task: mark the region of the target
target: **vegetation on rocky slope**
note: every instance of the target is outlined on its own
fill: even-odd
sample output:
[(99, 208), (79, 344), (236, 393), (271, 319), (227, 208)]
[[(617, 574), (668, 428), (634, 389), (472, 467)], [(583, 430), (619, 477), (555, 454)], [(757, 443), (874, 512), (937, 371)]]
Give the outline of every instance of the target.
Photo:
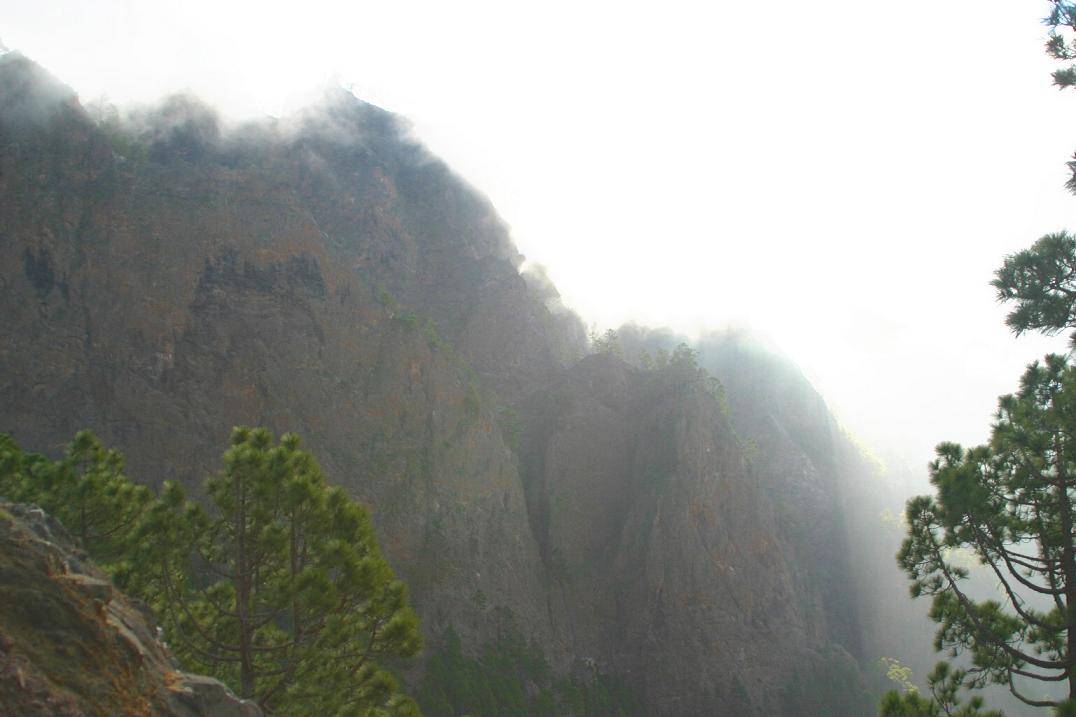
[(59, 522), (35, 506), (0, 501), (0, 713), (15, 717), (260, 717), (261, 712), (254, 703), (239, 700), (218, 681), (181, 672), (167, 648), (158, 641), (156, 628), (146, 608), (114, 589), (106, 573), (96, 567)]
[(222, 472), (208, 481), (209, 508), (187, 501), (179, 485), (167, 483), (159, 500), (124, 476), (122, 456), (105, 448), (90, 434), (80, 432), (61, 461), (23, 453), (9, 436), (0, 436), (0, 496), (47, 507), (76, 529), (80, 544), (95, 558), (99, 556), (120, 584), (150, 604), (186, 669), (213, 675), (276, 715), (419, 715), (416, 704), (400, 693), (395, 677), (378, 666), (383, 659), (415, 655), (422, 645), (417, 620), (408, 603), (405, 585), (397, 580), (378, 549), (366, 511), (337, 488), (327, 488), (319, 466), (294, 435), (285, 435), (278, 444), (265, 429), (235, 429)]

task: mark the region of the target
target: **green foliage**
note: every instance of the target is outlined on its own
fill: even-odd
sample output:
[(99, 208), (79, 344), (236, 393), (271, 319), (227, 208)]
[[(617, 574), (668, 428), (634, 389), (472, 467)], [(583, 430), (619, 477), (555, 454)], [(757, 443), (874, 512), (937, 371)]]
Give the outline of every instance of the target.
[(886, 666), (886, 678), (900, 685), (903, 692), (909, 693), (913, 692), (918, 694), (918, 687), (912, 682), (912, 669), (901, 664), (897, 659), (888, 657), (882, 657), (881, 662)]
[(728, 414), (729, 408), (724, 388), (720, 382), (699, 365), (697, 352), (685, 343), (680, 343), (668, 359), (664, 368), (659, 369), (679, 382), (702, 381), (705, 390), (720, 404), (722, 412)]
[[(703, 381), (706, 392), (717, 401), (726, 417), (730, 415), (730, 409), (726, 392), (722, 383), (699, 365), (698, 352), (685, 343), (680, 343), (671, 355), (663, 349), (658, 349), (655, 355), (651, 355), (646, 349), (639, 354), (639, 365), (644, 371), (670, 375), (679, 379), (693, 380), (697, 378)], [(591, 339), (602, 343), (596, 345), (606, 346), (610, 341), (618, 341), (615, 332), (609, 331), (606, 336), (612, 335), (611, 339)]]
[[(1043, 21), (1050, 29), (1045, 47), (1047, 54), (1057, 61), (1070, 62), (1076, 58), (1076, 40), (1067, 40), (1065, 36), (1057, 30), (1061, 29), (1076, 30), (1076, 4), (1065, 0), (1051, 0), (1052, 5), (1050, 14)], [(1054, 84), (1062, 88), (1073, 86), (1076, 82), (1076, 64), (1053, 72)]]
[(902, 692), (891, 690), (884, 695), (879, 712), (880, 717), (940, 717), (941, 713), (933, 701), (922, 697), (918, 693)]
[(591, 344), (592, 352), (596, 354), (602, 354), (607, 353), (619, 357), (623, 356), (617, 332), (612, 329), (608, 329), (604, 334), (600, 335), (593, 331), (589, 336)]
[(507, 622), (497, 639), (482, 646), (478, 659), (464, 655), (459, 634), (450, 626), (440, 638), (441, 647), (428, 658), (424, 679), (418, 693), (418, 700), (426, 712), (437, 717), (452, 717), (456, 715), (471, 715), (475, 717), (526, 717), (532, 713), (551, 715), (555, 712), (543, 712), (551, 702), (551, 695), (546, 691), (534, 696), (527, 696), (527, 683), (537, 684), (548, 680), (549, 668), (539, 647), (527, 643), (512, 621)]
[(427, 319), (424, 328), (424, 332), (428, 345), (431, 350), (435, 350), (443, 348), (449, 348), (448, 343), (440, 335), (435, 325), (432, 320)]
[(376, 301), (384, 307), (390, 310), (395, 309), (398, 305), (398, 303), (394, 296), (384, 287), (379, 284), (376, 288)]
[[(1027, 368), (1018, 393), (1001, 397), (990, 443), (970, 449), (951, 443), (940, 444), (929, 472), (937, 495), (913, 498), (906, 507), (908, 533), (897, 559), (912, 581), (912, 595), (932, 597), (931, 618), (940, 625), (935, 642), (936, 649), (970, 656), (972, 665), (967, 671), (939, 672), (935, 683), (948, 686), (956, 681), (975, 689), (991, 682), (1006, 685), (1017, 697), (1036, 706), (1058, 706), (1059, 700), (1027, 698), (1014, 683), (1017, 677), (1046, 681), (1066, 681), (1075, 689), (1074, 656), (1067, 647), (1074, 619), (1070, 613), (1070, 597), (1076, 586), (1076, 552), (1073, 545), (1073, 491), (1076, 487), (1076, 369), (1062, 356), (1051, 355)], [(966, 589), (969, 568), (955, 558), (964, 552), (989, 568), (1000, 587), (1001, 599), (975, 600)], [(1037, 608), (1031, 598), (1037, 596), (1046, 606)]]
[(411, 330), (417, 330), (421, 324), (419, 317), (412, 311), (407, 311), (396, 316), (393, 318)]
[(880, 717), (1003, 717), (1003, 712), (983, 709), (983, 702), (980, 697), (974, 696), (964, 701), (960, 696), (961, 687), (966, 683), (969, 671), (952, 669), (948, 663), (942, 662), (937, 665), (928, 678), (928, 683), (932, 698), (922, 697), (915, 688), (905, 688), (904, 692), (890, 691), (884, 697), (879, 710)]
[(92, 433), (84, 430), (76, 435), (62, 459), (51, 461), (40, 455), (23, 453), (10, 436), (0, 434), (0, 494), (12, 501), (34, 503), (58, 519), (103, 568), (115, 574), (124, 574), (134, 530), (152, 502), (152, 494), (147, 488), (134, 484), (124, 473), (124, 459), (117, 451), (104, 448)]
[[(439, 353), (454, 367), (464, 373), (473, 381), (475, 377), (472, 367), (464, 358), (460, 356), (451, 343), (440, 334), (435, 323), (429, 318), (424, 319), (412, 309), (406, 309), (394, 314), (392, 320), (402, 325), (410, 331), (421, 331), (431, 352)], [(392, 296), (383, 290), (378, 293), (378, 300), (392, 311), (402, 308)]]
[(434, 717), (552, 717), (570, 713), (582, 717), (618, 717), (637, 713), (634, 701), (625, 683), (615, 678), (603, 675), (593, 666), (578, 665), (574, 675), (554, 682), (548, 664), (540, 648), (524, 638), (507, 608), (500, 608), (495, 618), (500, 625), (498, 638), (479, 647), (476, 658), (465, 654), (458, 633), (450, 626), (438, 640), (440, 647), (428, 658), (425, 676), (418, 693), (418, 699), (425, 713)]
[[(1076, 59), (1076, 39), (1070, 39), (1076, 30), (1076, 4), (1068, 0), (1051, 0), (1051, 11), (1043, 21), (1049, 28), (1049, 34), (1045, 45), (1046, 53), (1055, 60), (1070, 63)], [(1076, 86), (1076, 64), (1070, 64), (1052, 72), (1054, 84), (1062, 89)], [(1069, 190), (1076, 193), (1076, 156), (1066, 164), (1072, 174), (1066, 185)]]
[(422, 646), (416, 617), (408, 604), (405, 585), (397, 580), (378, 548), (366, 510), (339, 489), (327, 487), (320, 467), (294, 434), (284, 434), (278, 444), (266, 429), (236, 428), (224, 457), (224, 471), (208, 481), (209, 511), (186, 501), (177, 485), (170, 484), (144, 527), (145, 544), (152, 546), (141, 557), (152, 569), (145, 580), (162, 606), (166, 634), (186, 664), (223, 679), (244, 697), (253, 698), (275, 714), (359, 715), (417, 715), (417, 705), (399, 693), (395, 678), (376, 664), (383, 658), (416, 655)]
[(685, 343), (680, 343), (674, 350), (670, 360), (670, 367), (675, 370), (689, 372), (698, 370), (697, 352)]
[(706, 390), (715, 400), (718, 404), (723, 414), (726, 418), (731, 418), (731, 409), (725, 389), (722, 383), (715, 377), (707, 375)]
[[(1030, 330), (1037, 330), (1052, 336), (1067, 329), (1076, 329), (1076, 237), (1064, 231), (1042, 237), (1032, 247), (1006, 257), (992, 284), (997, 291), (998, 301), (1016, 301), (1016, 308), (1007, 316), (1006, 323), (1018, 335)], [(1076, 332), (1072, 339), (1076, 343)]]
[(149, 602), (185, 669), (214, 675), (276, 715), (418, 717), (417, 704), (400, 693), (395, 677), (377, 665), (380, 659), (415, 655), (422, 647), (416, 616), (408, 605), (406, 587), (397, 580), (378, 549), (366, 510), (339, 489), (326, 486), (320, 467), (292, 433), (282, 437), (278, 445), (265, 429), (235, 429), (222, 473), (208, 481), (209, 510), (187, 500), (179, 485), (167, 482), (158, 500), (124, 476), (121, 454), (104, 448), (89, 432), (79, 433), (61, 461), (23, 453), (9, 436), (0, 435), (0, 494), (12, 500), (36, 503), (63, 522), (97, 562), (107, 565), (123, 589)]
[[(912, 498), (906, 509), (908, 535), (897, 557), (910, 578), (912, 595), (932, 598), (930, 617), (939, 624), (934, 648), (970, 658), (967, 668), (957, 669), (942, 661), (930, 677), (932, 701), (911, 693), (886, 695), (882, 715), (978, 715), (981, 704), (974, 699), (957, 709), (959, 688), (980, 688), (990, 683), (1005, 684), (1015, 696), (1033, 707), (1052, 707), (1057, 716), (1076, 712), (1076, 548), (1073, 523), (1076, 464), (1076, 370), (1064, 356), (1051, 355), (1027, 368), (1017, 394), (1001, 397), (989, 444), (967, 449), (953, 443), (941, 443), (929, 471), (937, 495)], [(1016, 302), (1005, 323), (1017, 334), (1033, 329), (1051, 336), (1076, 327), (1076, 237), (1064, 231), (1043, 236), (1030, 248), (1007, 257), (992, 282), (999, 300)], [(1046, 51), (1055, 61), (1076, 61), (1076, 42), (1066, 39), (1076, 28), (1076, 4), (1065, 0), (1051, 0)], [(975, 599), (967, 588), (972, 565), (956, 558), (969, 554), (992, 573), (997, 585), (997, 599)], [(1017, 684), (1017, 678), (1068, 685), (1068, 699), (1026, 696)], [(1076, 64), (1053, 72), (1054, 83), (1062, 88), (1076, 85)], [(1076, 159), (1068, 188), (1076, 193)]]

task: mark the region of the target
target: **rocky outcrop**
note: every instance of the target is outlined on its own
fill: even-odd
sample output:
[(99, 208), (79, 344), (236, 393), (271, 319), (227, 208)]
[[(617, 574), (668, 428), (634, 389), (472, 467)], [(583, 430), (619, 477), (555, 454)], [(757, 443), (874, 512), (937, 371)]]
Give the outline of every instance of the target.
[(147, 608), (116, 591), (106, 575), (96, 568), (76, 546), (60, 524), (33, 506), (0, 502), (0, 706), (5, 714), (26, 717), (259, 717), (262, 713), (254, 703), (240, 700), (217, 680), (180, 672), (167, 648), (157, 638), (157, 629)]
[[(197, 101), (179, 97), (131, 118), (89, 115), (73, 94), (24, 57), (0, 57), (0, 416), (0, 428), (31, 450), (53, 453), (79, 429), (88, 428), (125, 453), (130, 474), (152, 484), (175, 478), (194, 490), (215, 467), (232, 424), (255, 424), (300, 433), (331, 479), (370, 505), (383, 548), (410, 588), (432, 648), (451, 626), (472, 655), (507, 623), (548, 660), (552, 676), (599, 674), (620, 677), (636, 715), (860, 714), (859, 708), (818, 697), (818, 684), (857, 679), (854, 612), (844, 609), (839, 503), (827, 497), (837, 481), (824, 443), (805, 445), (796, 436), (828, 432), (826, 409), (765, 420), (789, 391), (763, 395), (749, 387), (725, 409), (718, 388), (696, 370), (643, 370), (607, 355), (582, 358), (586, 344), (578, 319), (562, 310), (546, 281), (519, 273), (521, 258), (489, 203), (411, 140), (402, 121), (341, 91), (297, 118), (227, 129)], [(558, 714), (581, 713), (566, 697)], [(741, 438), (752, 425), (754, 449)]]
[[(806, 471), (786, 449), (761, 452), (745, 444), (735, 432), (722, 387), (690, 361), (655, 369), (641, 370), (608, 353), (583, 360), (527, 407), (529, 426), (524, 462), (536, 533), (553, 568), (553, 595), (577, 648), (589, 650), (603, 671), (639, 676), (648, 715), (769, 714), (801, 715), (809, 704), (813, 714), (855, 714), (863, 707), (864, 688), (837, 619), (823, 602), (836, 599), (838, 590), (822, 585), (814, 563), (804, 563), (805, 554), (822, 547), (800, 544), (786, 518), (786, 495), (797, 479), (774, 468), (773, 460), (801, 473)], [(822, 695), (812, 675), (819, 670), (837, 672), (842, 688)], [(853, 628), (855, 615), (844, 615), (844, 627)]]

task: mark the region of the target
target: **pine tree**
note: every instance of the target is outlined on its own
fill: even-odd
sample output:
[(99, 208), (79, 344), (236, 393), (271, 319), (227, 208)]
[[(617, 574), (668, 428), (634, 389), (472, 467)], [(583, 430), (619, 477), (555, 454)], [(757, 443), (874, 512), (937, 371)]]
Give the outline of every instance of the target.
[(983, 711), (983, 699), (975, 695), (965, 701), (959, 693), (967, 674), (967, 670), (953, 670), (948, 663), (943, 662), (938, 664), (928, 678), (928, 684), (932, 697), (928, 699), (920, 695), (915, 688), (907, 689), (903, 692), (891, 691), (883, 698), (879, 713), (879, 717), (1004, 717), (1003, 713), (996, 711)]
[(366, 510), (338, 488), (329, 488), (317, 463), (292, 433), (282, 437), (278, 445), (266, 429), (236, 428), (225, 456), (225, 471), (207, 482), (210, 509), (188, 500), (179, 484), (167, 482), (159, 499), (124, 475), (123, 455), (102, 445), (89, 431), (80, 432), (59, 461), (22, 451), (11, 437), (0, 433), (0, 497), (37, 504), (62, 522), (94, 560), (108, 568), (122, 589), (150, 603), (185, 668), (221, 678), (243, 696), (255, 699), (272, 714), (374, 717), (414, 717), (420, 714), (413, 700), (400, 693), (396, 679), (377, 664), (379, 659), (412, 656), (421, 649), (421, 635), (403, 583), (397, 580), (378, 548)]
[[(1000, 301), (1016, 301), (1016, 307), (1007, 318), (1007, 324), (1018, 334), (1031, 330), (1039, 330), (1050, 335), (1076, 328), (1076, 238), (1065, 230), (1043, 236), (1031, 247), (1006, 258), (993, 283)], [(1043, 21), (1050, 28), (1045, 50), (1050, 57), (1070, 64), (1052, 73), (1054, 84), (1060, 88), (1076, 87), (1076, 39), (1068, 39), (1076, 30), (1076, 4), (1068, 0), (1051, 0), (1051, 12)], [(1076, 194), (1076, 154), (1068, 164), (1072, 176), (1065, 186)], [(1076, 330), (1072, 335), (1072, 346), (1076, 349)]]
[[(1064, 356), (1051, 355), (1027, 368), (1017, 394), (1001, 397), (990, 443), (967, 450), (954, 443), (941, 443), (929, 471), (937, 495), (915, 497), (907, 505), (908, 534), (897, 559), (912, 581), (912, 595), (932, 597), (931, 618), (940, 625), (935, 641), (937, 650), (970, 657), (970, 664), (957, 669), (942, 661), (929, 679), (932, 700), (912, 692), (887, 694), (881, 706), (882, 717), (933, 717), (937, 715), (981, 715), (981, 701), (974, 698), (960, 707), (959, 690), (1000, 683), (1028, 705), (1054, 708), (1057, 715), (1076, 715), (1076, 502), (1076, 367)], [(1035, 329), (1051, 336), (1076, 327), (1076, 237), (1064, 231), (1043, 236), (1030, 248), (1007, 257), (992, 282), (999, 300), (1016, 302), (1005, 323), (1017, 334)], [(1076, 43), (1061, 33), (1076, 30), (1076, 3), (1052, 0), (1046, 51), (1056, 60), (1076, 61)], [(961, 551), (969, 551), (993, 577), (1001, 596), (978, 600), (967, 588), (970, 571), (953, 558)], [(1065, 685), (1068, 697), (1030, 696), (1017, 680)], [(1054, 83), (1061, 88), (1076, 86), (1076, 64), (1053, 72)], [(1076, 158), (1067, 187), (1076, 193)]]
[(152, 493), (146, 487), (135, 484), (124, 473), (124, 458), (118, 451), (105, 448), (90, 431), (81, 431), (75, 437), (62, 459), (54, 462), (38, 454), (22, 452), (10, 436), (0, 435), (0, 495), (14, 501), (34, 503), (59, 520), (101, 566), (115, 574), (126, 572), (132, 534), (152, 502)]
[[(1068, 0), (1051, 0), (1052, 6), (1050, 14), (1043, 20), (1050, 29), (1046, 45), (1047, 54), (1056, 60), (1069, 63), (1068, 66), (1055, 70), (1052, 74), (1054, 84), (1060, 88), (1076, 87), (1076, 64), (1071, 64), (1076, 58), (1076, 39), (1067, 39), (1065, 33), (1076, 32), (1076, 4)], [(1073, 176), (1067, 181), (1067, 188), (1076, 193), (1076, 154), (1073, 159), (1067, 164)]]
[[(1018, 393), (1001, 397), (990, 443), (967, 450), (954, 443), (941, 443), (930, 473), (937, 495), (915, 497), (907, 506), (908, 535), (897, 558), (912, 580), (912, 595), (932, 597), (931, 618), (940, 625), (935, 642), (936, 649), (970, 656), (972, 665), (962, 672), (960, 682), (975, 689), (990, 683), (1006, 685), (1015, 696), (1033, 707), (1062, 707), (1064, 700), (1025, 694), (1017, 684), (1019, 678), (1067, 684), (1069, 700), (1076, 700), (1076, 549), (1072, 524), (1076, 516), (1076, 369), (1063, 356), (1051, 355), (1027, 368)], [(961, 551), (969, 551), (993, 576), (1003, 597), (977, 600), (966, 587), (969, 570), (953, 557)]]
[[(1030, 330), (1037, 330), (1049, 335), (1055, 335), (1069, 329), (1076, 329), (1076, 238), (1064, 231), (1043, 236), (1031, 247), (1005, 258), (1003, 265), (996, 273), (992, 285), (996, 288), (999, 301), (1014, 301), (1017, 307), (1007, 316), (1006, 323), (1018, 335)], [(1076, 348), (1076, 330), (1072, 335), (1072, 345)]]
[(321, 469), (294, 434), (284, 434), (278, 444), (266, 429), (236, 428), (224, 459), (224, 471), (208, 481), (209, 511), (186, 500), (178, 486), (170, 483), (146, 522), (140, 564), (153, 566), (140, 580), (164, 616), (166, 635), (186, 663), (228, 682), (243, 697), (255, 699), (272, 714), (365, 715), (418, 715), (414, 702), (400, 693), (395, 678), (377, 664), (381, 658), (416, 655), (422, 646), (417, 619), (408, 603), (405, 585), (397, 580), (378, 548), (366, 510), (339, 489), (326, 486)]

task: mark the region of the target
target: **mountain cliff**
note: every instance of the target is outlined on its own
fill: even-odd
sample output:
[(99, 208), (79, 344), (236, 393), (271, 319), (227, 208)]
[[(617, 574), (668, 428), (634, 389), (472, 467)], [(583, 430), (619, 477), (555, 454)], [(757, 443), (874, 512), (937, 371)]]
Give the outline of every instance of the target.
[(541, 277), (520, 272), (522, 260), (490, 203), (413, 140), (401, 119), (338, 91), (298, 116), (229, 127), (198, 101), (180, 96), (128, 115), (84, 108), (73, 93), (24, 56), (0, 56), (0, 429), (29, 449), (55, 453), (78, 429), (89, 428), (127, 454), (129, 473), (152, 485), (175, 478), (195, 490), (214, 467), (232, 424), (257, 424), (302, 435), (330, 478), (370, 505), (385, 553), (409, 584), (431, 647), (425, 665), (407, 675), (428, 714), (862, 715), (866, 690), (841, 496), (858, 477), (826, 406), (800, 377), (778, 381), (766, 360), (715, 345), (656, 367), (608, 352), (589, 356), (584, 331)]

